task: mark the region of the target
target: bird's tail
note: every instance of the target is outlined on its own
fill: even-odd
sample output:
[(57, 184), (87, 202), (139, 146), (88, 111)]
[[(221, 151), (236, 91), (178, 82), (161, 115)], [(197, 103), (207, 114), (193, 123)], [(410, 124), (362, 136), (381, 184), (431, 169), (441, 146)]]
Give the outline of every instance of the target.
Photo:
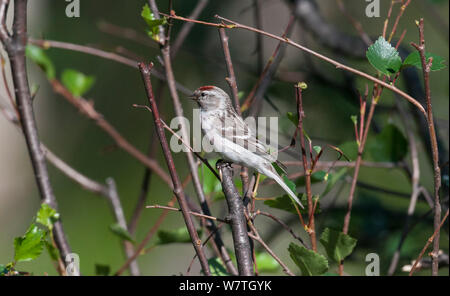
[(264, 173), (266, 175), (276, 181), (286, 192), (303, 210), (304, 208), (297, 196), (286, 184), (276, 172), (274, 172), (273, 166), (271, 171), (270, 169), (269, 171)]

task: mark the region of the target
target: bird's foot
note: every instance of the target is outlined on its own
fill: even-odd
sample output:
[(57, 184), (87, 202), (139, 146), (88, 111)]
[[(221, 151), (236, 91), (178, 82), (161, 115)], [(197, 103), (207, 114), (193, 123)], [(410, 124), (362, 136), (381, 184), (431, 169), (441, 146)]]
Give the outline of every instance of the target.
[(232, 168), (232, 163), (224, 160), (223, 159), (219, 159), (216, 163), (216, 167), (219, 171), (220, 170), (223, 168)]

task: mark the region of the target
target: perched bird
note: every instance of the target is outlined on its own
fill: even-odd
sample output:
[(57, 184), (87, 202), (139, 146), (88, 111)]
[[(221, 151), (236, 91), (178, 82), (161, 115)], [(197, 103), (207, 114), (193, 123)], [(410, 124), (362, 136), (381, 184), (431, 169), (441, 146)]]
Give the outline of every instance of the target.
[(257, 139), (256, 135), (236, 112), (227, 93), (218, 87), (212, 86), (205, 86), (198, 88), (190, 97), (200, 106), (200, 117), (201, 127), (206, 138), (212, 146), (214, 152), (221, 154), (224, 159), (240, 165), (254, 169), (260, 173), (276, 181), (288, 194), (293, 199), (303, 208), (296, 194), (289, 188), (278, 174), (272, 163), (279, 163), (274, 156), (270, 153), (269, 148), (264, 143)]

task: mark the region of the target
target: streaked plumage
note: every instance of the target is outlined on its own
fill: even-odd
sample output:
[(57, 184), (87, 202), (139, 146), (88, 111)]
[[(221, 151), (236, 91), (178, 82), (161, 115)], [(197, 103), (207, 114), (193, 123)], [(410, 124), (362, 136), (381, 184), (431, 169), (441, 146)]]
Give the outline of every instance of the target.
[(191, 98), (195, 100), (201, 108), (200, 115), (201, 127), (206, 137), (212, 146), (214, 151), (222, 155), (224, 159), (246, 167), (253, 168), (259, 172), (275, 180), (288, 194), (292, 198), (303, 208), (295, 193), (287, 186), (278, 174), (272, 164), (274, 162), (278, 162), (274, 156), (270, 154), (267, 146), (259, 140), (240, 116), (236, 112), (227, 93), (215, 86), (204, 86), (197, 89), (194, 93)]

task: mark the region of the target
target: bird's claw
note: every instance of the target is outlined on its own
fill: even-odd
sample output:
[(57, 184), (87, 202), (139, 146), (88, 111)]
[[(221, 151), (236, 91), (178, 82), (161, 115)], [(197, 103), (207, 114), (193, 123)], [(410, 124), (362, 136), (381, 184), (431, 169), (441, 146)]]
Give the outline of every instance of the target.
[(219, 159), (216, 163), (216, 167), (219, 171), (220, 170), (224, 168), (232, 168), (232, 163), (230, 162), (228, 162), (222, 159)]

